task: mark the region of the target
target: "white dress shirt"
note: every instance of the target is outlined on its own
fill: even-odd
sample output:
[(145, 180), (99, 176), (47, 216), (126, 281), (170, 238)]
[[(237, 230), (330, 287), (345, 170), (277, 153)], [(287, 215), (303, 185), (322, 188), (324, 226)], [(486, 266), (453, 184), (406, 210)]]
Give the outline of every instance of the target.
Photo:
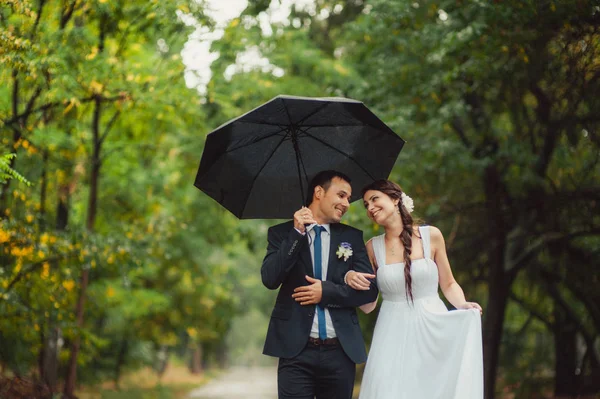
[[(321, 232), (322, 266), (322, 280), (325, 281), (327, 276), (330, 247), (330, 242), (331, 232), (329, 223), (321, 225), (325, 230)], [(333, 338), (337, 336), (332, 322), (329, 310), (325, 306), (324, 311), (326, 324), (327, 338)], [(313, 273), (315, 272), (314, 267), (314, 241), (316, 234), (314, 228), (317, 224), (314, 224), (307, 227), (307, 233), (309, 236), (310, 249), (313, 266)], [(319, 338), (318, 319), (316, 306), (311, 330), (310, 337), (315, 338)]]

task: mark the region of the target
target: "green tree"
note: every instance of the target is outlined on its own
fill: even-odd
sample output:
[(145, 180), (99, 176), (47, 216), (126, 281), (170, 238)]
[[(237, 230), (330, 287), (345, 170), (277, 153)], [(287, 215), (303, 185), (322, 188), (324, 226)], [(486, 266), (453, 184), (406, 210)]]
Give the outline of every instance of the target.
[[(598, 14), (592, 2), (441, 2), (437, 1), (399, 2), (380, 0), (370, 2), (358, 24), (348, 27), (348, 41), (341, 45), (362, 75), (369, 77), (365, 85), (355, 92), (355, 96), (375, 105), (408, 142), (401, 168), (395, 173), (409, 190), (424, 198), (426, 216), (453, 232), (451, 256), (466, 268), (471, 267), (474, 278), (486, 280), (487, 293), (484, 323), (484, 354), (486, 397), (493, 398), (507, 307), (516, 282), (526, 276), (544, 287), (546, 281), (530, 271), (537, 270), (557, 276), (557, 264), (549, 259), (565, 254), (557, 247), (593, 248), (597, 246), (599, 229), (596, 206), (598, 195), (598, 100), (592, 93), (598, 90)], [(595, 308), (584, 305), (589, 301), (578, 287), (571, 285), (572, 300), (568, 301), (569, 313), (581, 323)], [(574, 394), (582, 389), (580, 384), (563, 384), (562, 358), (556, 353), (556, 394)], [(589, 376), (596, 372), (594, 355), (590, 352), (581, 374)], [(572, 306), (586, 310), (577, 316)], [(574, 330), (583, 333), (588, 330), (581, 327)]]

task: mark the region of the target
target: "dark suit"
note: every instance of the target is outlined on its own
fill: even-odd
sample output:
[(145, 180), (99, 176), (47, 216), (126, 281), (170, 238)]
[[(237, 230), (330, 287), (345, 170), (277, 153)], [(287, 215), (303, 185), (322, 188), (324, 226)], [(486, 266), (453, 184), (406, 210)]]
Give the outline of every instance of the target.
[[(280, 289), (272, 312), (263, 353), (267, 355), (285, 359), (295, 358), (304, 351), (307, 346), (315, 312), (315, 305), (300, 305), (292, 297), (295, 288), (309, 284), (305, 277), (307, 275), (314, 277), (312, 261), (307, 236), (296, 232), (293, 222), (289, 221), (269, 228), (267, 253), (263, 261), (261, 272), (263, 284), (270, 289)], [(362, 363), (366, 361), (367, 355), (355, 308), (366, 303), (375, 301), (379, 292), (373, 282), (369, 291), (357, 291), (344, 284), (344, 276), (350, 270), (367, 273), (373, 273), (363, 240), (362, 231), (349, 226), (337, 223), (330, 225), (330, 250), (326, 280), (322, 282), (322, 297), (320, 305), (328, 309), (337, 337), (345, 355), (354, 363)], [(346, 261), (336, 256), (336, 251), (342, 242), (349, 242), (354, 254)]]

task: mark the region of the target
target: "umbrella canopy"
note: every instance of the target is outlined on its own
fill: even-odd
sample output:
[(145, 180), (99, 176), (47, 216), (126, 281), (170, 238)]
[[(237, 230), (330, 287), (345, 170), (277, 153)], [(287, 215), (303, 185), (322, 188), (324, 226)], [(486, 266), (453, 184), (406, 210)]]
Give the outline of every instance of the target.
[(333, 169), (350, 176), (353, 193), (351, 202), (359, 198), (361, 188), (377, 179), (387, 178), (405, 142), (368, 109), (362, 102), (344, 98), (314, 98), (280, 95), (249, 112), (220, 126), (208, 135), (194, 185), (214, 199), (240, 219), (273, 218), (291, 218), (294, 212), (304, 205), (308, 183), (319, 171)]

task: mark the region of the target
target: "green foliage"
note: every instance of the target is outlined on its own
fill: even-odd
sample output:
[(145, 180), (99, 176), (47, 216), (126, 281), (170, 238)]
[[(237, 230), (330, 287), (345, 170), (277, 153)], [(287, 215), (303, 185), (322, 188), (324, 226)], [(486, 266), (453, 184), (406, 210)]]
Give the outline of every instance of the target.
[[(485, 304), (484, 329), (488, 354), (499, 348), (499, 382), (521, 396), (551, 390), (550, 376), (565, 359), (547, 349), (563, 334), (579, 337), (588, 349), (576, 350), (583, 382), (597, 371), (597, 357), (592, 348), (600, 330), (597, 285), (600, 168), (598, 132), (600, 38), (594, 1), (561, 2), (509, 1), (314, 1), (314, 11), (294, 7), (290, 24), (271, 22), (272, 34), (263, 33), (260, 20), (270, 2), (252, 1), (241, 16), (232, 20), (211, 49), (219, 53), (205, 97), (185, 86), (180, 52), (191, 30), (178, 15), (188, 15), (210, 30), (215, 24), (205, 16), (202, 2), (172, 1), (14, 1), (0, 4), (0, 154), (0, 191), (0, 362), (5, 370), (25, 375), (40, 367), (40, 354), (60, 341), (53, 367), (63, 373), (73, 339), (82, 337), (78, 374), (85, 383), (119, 377), (122, 372), (150, 364), (160, 370), (160, 353), (202, 347), (207, 361), (226, 346), (238, 364), (252, 364), (261, 347), (268, 318), (275, 294), (262, 286), (259, 271), (270, 221), (239, 221), (192, 185), (208, 131), (280, 94), (359, 98), (408, 142), (391, 174), (415, 200), (415, 215), (443, 230), (454, 274), (469, 298)], [(353, 205), (343, 221), (364, 229), (366, 240), (382, 231), (366, 219), (361, 205)], [(83, 326), (79, 329), (75, 311), (84, 269), (90, 274)], [(238, 56), (249, 50), (268, 59), (269, 67), (240, 66)], [(377, 314), (360, 315), (368, 342)]]
[[(22, 7), (2, 4), (3, 41), (13, 44), (3, 47), (1, 77), (0, 122), (2, 152), (19, 154), (14, 166), (36, 184), (26, 189), (6, 183), (1, 191), (0, 250), (0, 362), (5, 370), (24, 375), (38, 368), (41, 374), (53, 367), (63, 379), (71, 343), (80, 336), (81, 350), (77, 359), (79, 381), (92, 382), (118, 377), (127, 370), (156, 363), (157, 348), (184, 348), (191, 339), (207, 346), (221, 344), (240, 305), (236, 292), (239, 265), (248, 266), (247, 238), (239, 234), (236, 247), (230, 245), (230, 235), (236, 235), (237, 221), (210, 199), (201, 195), (192, 185), (208, 127), (198, 94), (185, 86), (180, 52), (189, 29), (177, 15), (183, 13), (209, 25), (200, 5), (179, 1), (98, 2), (40, 2), (31, 13)], [(89, 271), (83, 327), (79, 328), (75, 311), (84, 270)], [(97, 207), (90, 205), (93, 167), (99, 163)], [(9, 164), (11, 156), (2, 157), (2, 172), (19, 179)], [(40, 364), (41, 356), (59, 343), (57, 351), (49, 353), (49, 366)], [(89, 221), (93, 208), (98, 216)]]
[(11, 154), (7, 154), (0, 156), (0, 184), (5, 183), (10, 179), (15, 179), (22, 183), (25, 183), (27, 186), (32, 184), (20, 174), (16, 171), (10, 167), (11, 160), (15, 159), (17, 155), (13, 153)]

